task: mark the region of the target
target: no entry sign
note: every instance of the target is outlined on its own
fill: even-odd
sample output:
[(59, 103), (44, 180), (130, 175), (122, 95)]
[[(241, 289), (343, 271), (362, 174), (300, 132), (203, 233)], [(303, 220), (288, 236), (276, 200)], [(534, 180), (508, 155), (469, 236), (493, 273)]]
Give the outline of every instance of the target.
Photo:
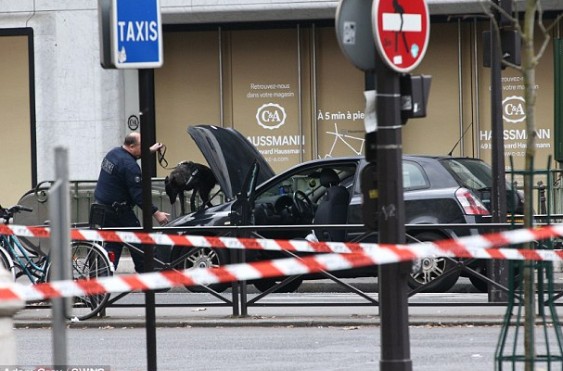
[(398, 72), (405, 73), (409, 72), (418, 66), (425, 54), (429, 39), (429, 32), (430, 26), (428, 9), (425, 0), (375, 0), (372, 8), (373, 24), (376, 45), (382, 59), (387, 63), (389, 67)]

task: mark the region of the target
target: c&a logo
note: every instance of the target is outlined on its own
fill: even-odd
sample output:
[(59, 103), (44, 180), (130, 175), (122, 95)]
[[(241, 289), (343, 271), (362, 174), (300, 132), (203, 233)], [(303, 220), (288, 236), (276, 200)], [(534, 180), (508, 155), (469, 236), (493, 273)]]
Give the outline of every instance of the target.
[(520, 96), (508, 96), (503, 101), (503, 118), (506, 122), (513, 123), (517, 123), (522, 122), (526, 119), (525, 104), (525, 99)]
[(256, 116), (257, 121), (260, 126), (266, 129), (272, 130), (280, 127), (284, 124), (287, 117), (285, 111), (283, 107), (277, 104), (271, 103), (266, 104), (258, 108)]

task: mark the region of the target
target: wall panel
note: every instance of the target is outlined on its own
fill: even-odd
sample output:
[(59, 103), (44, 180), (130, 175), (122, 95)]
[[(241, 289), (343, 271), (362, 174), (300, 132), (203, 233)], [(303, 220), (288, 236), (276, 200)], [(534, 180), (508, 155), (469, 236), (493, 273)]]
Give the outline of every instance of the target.
[(0, 205), (9, 206), (16, 204), (20, 197), (32, 187), (33, 162), (32, 157), (34, 151), (31, 136), (30, 109), (30, 72), (28, 42), (28, 36), (4, 36), (0, 35), (0, 50), (2, 50), (2, 58), (0, 58), (0, 103), (0, 134), (3, 158), (0, 162), (0, 171), (4, 180), (0, 189)]

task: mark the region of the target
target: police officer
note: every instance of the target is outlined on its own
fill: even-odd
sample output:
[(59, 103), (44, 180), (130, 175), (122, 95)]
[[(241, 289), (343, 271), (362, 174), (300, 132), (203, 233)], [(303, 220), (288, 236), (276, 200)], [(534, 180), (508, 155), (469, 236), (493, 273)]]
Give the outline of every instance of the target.
[[(102, 162), (101, 169), (95, 191), (95, 203), (105, 208), (104, 219), (102, 227), (139, 227), (140, 223), (133, 210), (134, 205), (142, 207), (142, 196), (141, 169), (137, 162), (141, 157), (141, 138), (139, 133), (134, 132), (127, 135), (121, 147), (115, 147), (107, 153)], [(105, 247), (116, 269), (120, 258), (123, 246), (119, 243), (106, 243)], [(137, 272), (144, 272), (144, 262), (143, 253), (131, 250), (131, 255)], [(158, 210), (156, 206), (152, 205), (153, 216), (160, 225), (167, 223), (169, 214)], [(163, 144), (157, 143), (150, 147), (152, 154), (161, 148)], [(138, 246), (142, 250), (142, 246)]]

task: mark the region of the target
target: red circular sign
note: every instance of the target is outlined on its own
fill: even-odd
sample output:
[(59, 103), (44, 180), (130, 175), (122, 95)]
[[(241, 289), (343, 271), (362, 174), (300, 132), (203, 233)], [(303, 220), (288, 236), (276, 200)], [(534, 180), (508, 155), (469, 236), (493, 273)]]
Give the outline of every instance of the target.
[(409, 72), (419, 65), (426, 51), (428, 43), (430, 26), (428, 9), (425, 0), (375, 0), (373, 6), (373, 23), (376, 45), (383, 60), (395, 71), (405, 73)]

